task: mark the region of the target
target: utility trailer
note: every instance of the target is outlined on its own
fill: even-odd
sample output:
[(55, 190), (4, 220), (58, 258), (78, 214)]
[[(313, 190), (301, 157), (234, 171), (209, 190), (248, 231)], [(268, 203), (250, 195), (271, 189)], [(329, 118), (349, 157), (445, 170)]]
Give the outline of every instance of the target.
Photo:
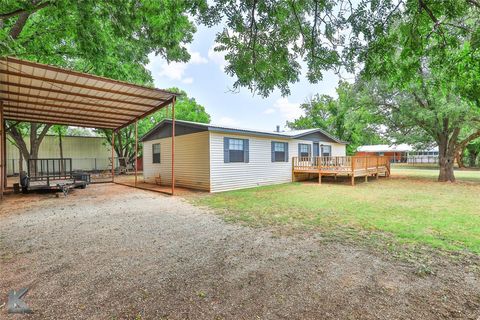
[(76, 172), (72, 171), (72, 158), (43, 158), (41, 159), (29, 159), (27, 163), (28, 172), (20, 172), (20, 183), (23, 193), (28, 193), (29, 191), (44, 190), (51, 190), (62, 191), (66, 197), (70, 189), (77, 188), (84, 189), (90, 182), (90, 174), (82, 172)]

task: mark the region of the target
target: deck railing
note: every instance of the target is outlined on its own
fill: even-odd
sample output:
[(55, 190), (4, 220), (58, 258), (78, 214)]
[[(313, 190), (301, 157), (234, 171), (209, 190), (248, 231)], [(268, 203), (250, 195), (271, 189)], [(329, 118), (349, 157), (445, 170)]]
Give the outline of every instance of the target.
[(292, 162), (294, 170), (326, 170), (349, 171), (372, 168), (383, 167), (387, 167), (389, 170), (390, 164), (389, 156), (318, 156), (320, 157), (293, 157)]
[(380, 174), (390, 175), (390, 156), (329, 156), (327, 157), (324, 156), (320, 157), (292, 157), (292, 181), (296, 181), (295, 174), (318, 174), (318, 180), (321, 184), (322, 176), (327, 175), (334, 176), (336, 181), (337, 176), (346, 176), (350, 177), (352, 187), (355, 183), (355, 177), (365, 177), (365, 181), (368, 181), (368, 176), (376, 176), (377, 180)]

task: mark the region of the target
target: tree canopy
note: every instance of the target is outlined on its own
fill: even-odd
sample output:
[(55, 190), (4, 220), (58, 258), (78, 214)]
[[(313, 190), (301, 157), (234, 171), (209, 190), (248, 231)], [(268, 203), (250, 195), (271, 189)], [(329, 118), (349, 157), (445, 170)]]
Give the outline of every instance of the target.
[[(225, 72), (235, 78), (234, 88), (245, 87), (262, 96), (267, 96), (277, 89), (284, 95), (290, 94), (290, 85), (299, 80), (303, 70), (311, 83), (319, 82), (327, 70), (359, 72), (358, 79), (371, 90), (372, 105), (383, 106), (378, 111), (390, 125), (409, 127), (409, 138), (430, 139), (439, 143), (442, 172), (441, 180), (454, 180), (452, 165), (454, 155), (480, 135), (477, 119), (480, 105), (480, 2), (476, 0), (360, 0), (355, 3), (349, 0), (292, 0), (270, 1), (246, 0), (161, 0), (157, 1), (137, 0), (121, 0), (113, 2), (89, 0), (2, 0), (0, 10), (0, 56), (13, 55), (31, 60), (54, 64), (109, 77), (141, 84), (152, 84), (151, 75), (145, 67), (150, 53), (154, 52), (169, 61), (187, 61), (189, 56), (186, 46), (192, 40), (198, 23), (208, 26), (222, 24), (223, 30), (217, 34), (215, 50), (225, 53), (226, 64)], [(329, 106), (328, 98), (318, 97), (316, 104)], [(380, 97), (389, 99), (384, 101), (373, 101)]]
[(57, 65), (112, 78), (140, 84), (152, 84), (152, 79), (149, 72), (145, 67), (150, 53), (155, 53), (170, 61), (185, 61), (190, 58), (184, 44), (191, 42), (196, 29), (190, 17), (202, 11), (203, 1), (177, 1), (173, 0), (143, 1), (129, 0), (107, 1), (85, 0), (81, 1), (65, 0), (2, 0), (0, 12), (0, 56), (11, 55), (30, 60)]

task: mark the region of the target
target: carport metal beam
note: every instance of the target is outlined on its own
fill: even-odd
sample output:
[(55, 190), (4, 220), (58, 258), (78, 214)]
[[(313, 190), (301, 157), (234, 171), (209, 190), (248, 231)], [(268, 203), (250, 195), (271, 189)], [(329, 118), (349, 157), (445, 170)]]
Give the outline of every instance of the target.
[(3, 103), (4, 102), (0, 101), (0, 173), (1, 171), (0, 178), (0, 199), (4, 200), (3, 199), (4, 190), (6, 179), (6, 169), (5, 171), (6, 166), (5, 149), (6, 151), (5, 138), (5, 123), (3, 115)]
[(175, 146), (175, 98), (174, 96), (172, 103), (172, 140), (171, 144), (172, 148), (171, 155), (171, 175), (172, 173), (171, 182), (171, 195), (174, 195), (175, 189), (175, 175), (174, 166)]

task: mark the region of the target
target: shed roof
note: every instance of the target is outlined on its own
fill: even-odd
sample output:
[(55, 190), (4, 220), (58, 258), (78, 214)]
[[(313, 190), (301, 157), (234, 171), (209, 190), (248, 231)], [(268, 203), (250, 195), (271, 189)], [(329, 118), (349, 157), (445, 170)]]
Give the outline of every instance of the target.
[[(229, 126), (210, 124), (189, 121), (181, 120), (176, 120), (176, 123), (179, 124), (190, 127), (204, 129), (209, 131), (226, 132), (235, 133), (256, 135), (274, 137), (285, 138), (298, 139), (306, 135), (314, 133), (319, 132), (323, 134), (335, 142), (343, 144), (348, 144), (343, 141), (323, 130), (318, 128), (310, 129), (299, 130), (283, 131), (278, 132), (276, 131), (268, 131), (235, 127)], [(142, 137), (141, 141), (148, 141), (150, 136), (151, 136), (160, 128), (167, 124), (171, 124), (173, 122), (169, 119), (163, 120), (148, 132)]]
[(167, 91), (133, 84), (43, 64), (8, 57), (0, 59), (0, 100), (3, 106), (5, 119), (52, 124), (60, 124), (86, 127), (120, 129), (166, 106), (172, 102), (177, 94)]

